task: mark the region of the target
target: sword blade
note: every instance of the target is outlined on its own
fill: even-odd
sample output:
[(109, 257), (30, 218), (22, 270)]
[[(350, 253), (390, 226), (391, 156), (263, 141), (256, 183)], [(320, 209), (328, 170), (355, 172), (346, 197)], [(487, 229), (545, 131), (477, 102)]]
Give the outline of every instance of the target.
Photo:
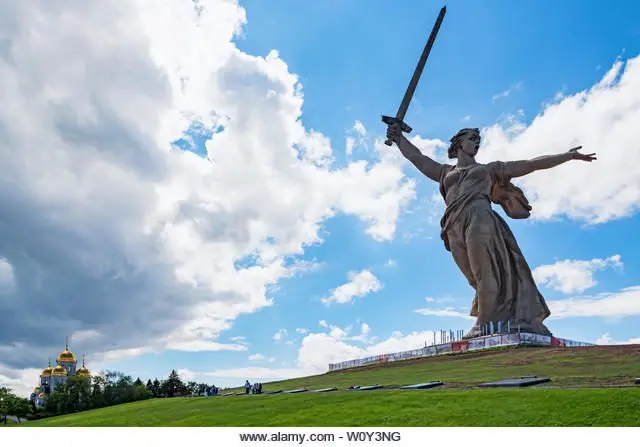
[(434, 43), (442, 22), (446, 13), (446, 5), (440, 11), (425, 47), (422, 53), (410, 82), (402, 101), (398, 109), (396, 116), (398, 120), (403, 121), (416, 88)]

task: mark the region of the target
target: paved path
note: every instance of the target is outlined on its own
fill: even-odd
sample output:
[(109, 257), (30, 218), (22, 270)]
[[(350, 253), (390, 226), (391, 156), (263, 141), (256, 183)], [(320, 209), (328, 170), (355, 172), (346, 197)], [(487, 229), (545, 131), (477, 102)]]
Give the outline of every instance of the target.
[(12, 420), (18, 423), (23, 423), (24, 421), (24, 419), (22, 419), (18, 420), (18, 418), (14, 416), (9, 415), (8, 414), (7, 419)]

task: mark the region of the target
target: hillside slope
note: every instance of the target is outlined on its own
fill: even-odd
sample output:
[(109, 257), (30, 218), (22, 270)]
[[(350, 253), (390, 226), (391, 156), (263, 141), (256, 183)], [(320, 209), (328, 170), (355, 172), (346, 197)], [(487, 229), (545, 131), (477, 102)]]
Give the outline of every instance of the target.
[(529, 375), (548, 376), (554, 380), (549, 386), (600, 386), (633, 384), (634, 377), (640, 377), (640, 345), (618, 345), (577, 348), (523, 347), (506, 348), (495, 350), (425, 358), (357, 368), (318, 375), (265, 384), (264, 391), (304, 388), (313, 389), (329, 387), (347, 388), (352, 385), (362, 385), (379, 384), (387, 386), (396, 386), (438, 380), (444, 382), (446, 388), (464, 388), (473, 387), (482, 382)]
[[(322, 394), (316, 393), (196, 398), (156, 399), (31, 422), (27, 426), (636, 426), (640, 425), (640, 386), (634, 385), (634, 378), (640, 376), (640, 345), (577, 348), (513, 348), (399, 362), (265, 384), (264, 391), (336, 387), (342, 390), (351, 385), (381, 384), (386, 388), (378, 391), (344, 391)], [(485, 381), (524, 376), (523, 375), (549, 376), (553, 382), (530, 389), (479, 389), (474, 386)], [(446, 382), (443, 387), (427, 390), (402, 391), (390, 389), (397, 386), (434, 380)]]

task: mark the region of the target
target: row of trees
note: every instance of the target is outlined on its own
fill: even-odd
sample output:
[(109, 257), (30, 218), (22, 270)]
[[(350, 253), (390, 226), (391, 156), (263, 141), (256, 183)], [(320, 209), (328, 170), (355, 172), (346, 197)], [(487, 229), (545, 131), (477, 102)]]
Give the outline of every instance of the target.
[(190, 395), (204, 395), (213, 385), (209, 385), (205, 383), (198, 383), (191, 381), (184, 383), (180, 378), (178, 374), (175, 370), (172, 370), (167, 379), (161, 382), (156, 378), (154, 381), (148, 380), (146, 388), (153, 397), (172, 397)]
[(145, 384), (139, 379), (133, 380), (132, 377), (117, 371), (108, 371), (94, 376), (91, 381), (74, 376), (69, 377), (65, 385), (57, 387), (47, 398), (45, 404), (45, 411), (49, 414), (59, 415), (132, 402), (152, 398), (173, 397), (189, 395), (202, 395), (211, 387), (203, 383), (189, 382), (185, 384), (181, 379), (176, 371), (172, 370), (168, 377), (163, 380), (150, 380)]
[(23, 418), (27, 417), (31, 410), (31, 406), (29, 400), (24, 398), (19, 397), (13, 393), (10, 388), (4, 387), (0, 387), (0, 423), (7, 425), (7, 416), (14, 416), (18, 418), (18, 421)]

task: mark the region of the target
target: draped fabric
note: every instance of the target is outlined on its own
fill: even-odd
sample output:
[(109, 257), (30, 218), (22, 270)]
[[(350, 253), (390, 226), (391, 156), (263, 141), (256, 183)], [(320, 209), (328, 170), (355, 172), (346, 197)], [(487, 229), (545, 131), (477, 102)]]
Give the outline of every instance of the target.
[(527, 218), (531, 208), (521, 190), (510, 183), (507, 163), (494, 162), (486, 165), (478, 164), (460, 168), (443, 164), (440, 177), (440, 191), (445, 201), (446, 209), (441, 221), (441, 235), (447, 250), (451, 252), (457, 265), (476, 292), (470, 314), (476, 317), (476, 326), (468, 336), (475, 336), (479, 326), (500, 321), (505, 325), (508, 320), (513, 328), (519, 327), (521, 331), (550, 335), (549, 331), (542, 322), (551, 314), (535, 283), (530, 269), (508, 225), (491, 207), (491, 201), (499, 203), (510, 217)]

